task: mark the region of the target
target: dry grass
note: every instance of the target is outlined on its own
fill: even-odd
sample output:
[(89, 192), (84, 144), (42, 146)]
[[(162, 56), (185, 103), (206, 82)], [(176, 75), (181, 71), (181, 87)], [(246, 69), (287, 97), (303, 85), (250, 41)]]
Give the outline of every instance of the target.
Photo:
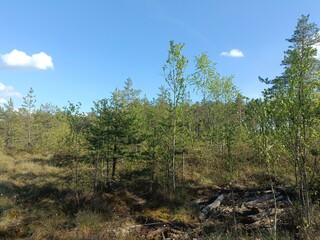
[(1, 195), (0, 198), (0, 213), (2, 213), (8, 209), (13, 208), (15, 204), (14, 200), (13, 199), (8, 197), (4, 195)]
[[(179, 182), (177, 191), (170, 196), (161, 184), (155, 185), (151, 196), (150, 193), (150, 172), (144, 171), (149, 166), (147, 162), (133, 162), (129, 164), (119, 162), (119, 169), (122, 185), (118, 188), (111, 192), (97, 193), (92, 192), (91, 186), (92, 169), (85, 165), (81, 166), (81, 178), (78, 204), (75, 198), (75, 193), (72, 182), (72, 171), (66, 167), (59, 167), (48, 157), (24, 155), (12, 157), (7, 156), (0, 152), (0, 239), (62, 239), (141, 239), (140, 232), (135, 230), (121, 231), (127, 227), (147, 222), (171, 222), (198, 223), (198, 211), (188, 206), (188, 202), (196, 197), (187, 188), (188, 186), (209, 185), (207, 186), (226, 184), (228, 176), (224, 175), (221, 166), (221, 161), (217, 161), (211, 169), (212, 162), (208, 162), (208, 166), (202, 164), (201, 169), (197, 168), (197, 164), (191, 161), (187, 162), (184, 181)], [(237, 174), (237, 184), (248, 186), (258, 186), (264, 179), (264, 170), (250, 163), (241, 165)], [(204, 239), (270, 239), (271, 235), (267, 233), (260, 233), (253, 236), (242, 233), (236, 236), (221, 229), (213, 228), (204, 228)], [(207, 175), (200, 171), (204, 168), (208, 171)], [(282, 239), (291, 239), (284, 235)]]
[[(96, 195), (87, 190), (80, 193), (81, 206), (77, 206), (75, 199), (75, 195), (70, 180), (72, 181), (72, 171), (68, 168), (61, 168), (54, 165), (51, 159), (38, 156), (23, 155), (12, 157), (7, 156), (0, 152), (0, 239), (11, 239), (21, 238), (42, 239), (121, 239), (122, 235), (112, 231), (123, 226), (136, 224), (133, 218), (129, 216), (129, 209), (126, 204), (130, 201), (126, 199), (127, 194), (121, 191), (117, 194), (108, 194)], [(81, 169), (84, 176), (90, 175), (90, 169), (85, 166)], [(95, 209), (99, 210), (97, 212), (93, 211)], [(128, 238), (123, 236), (123, 240)]]
[(26, 214), (25, 210), (22, 209), (15, 206), (11, 206), (11, 207), (1, 213), (0, 224), (0, 236), (4, 237), (5, 238), (17, 237), (21, 237), (25, 235), (27, 229), (24, 227), (25, 223)]
[(104, 216), (102, 214), (98, 213), (94, 213), (91, 211), (81, 211), (77, 213), (76, 218), (76, 224), (80, 229), (84, 229), (91, 228), (94, 230), (101, 228), (101, 227), (106, 220)]
[[(55, 218), (56, 214), (50, 215), (54, 212), (57, 212), (56, 205), (54, 198), (50, 198), (50, 192), (46, 193), (44, 186), (53, 185), (59, 187), (60, 177), (64, 174), (64, 170), (49, 165), (46, 159), (39, 161), (29, 156), (9, 157), (0, 152), (0, 164), (1, 168), (0, 183), (0, 211), (1, 215), (0, 228), (0, 237), (7, 238), (26, 237), (33, 233), (36, 234), (36, 239), (45, 239), (37, 235), (43, 236), (42, 232), (47, 232), (50, 228), (53, 233), (57, 231), (55, 222), (60, 222)], [(37, 196), (41, 192), (46, 197)], [(63, 216), (61, 221), (65, 221), (66, 216)], [(37, 198), (37, 202), (32, 201)]]

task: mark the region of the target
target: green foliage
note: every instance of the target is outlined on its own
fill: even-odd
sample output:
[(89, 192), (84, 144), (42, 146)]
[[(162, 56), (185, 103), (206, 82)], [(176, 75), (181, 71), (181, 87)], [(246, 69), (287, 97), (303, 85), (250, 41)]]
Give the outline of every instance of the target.
[[(137, 149), (134, 154), (133, 146), (138, 146), (141, 137), (137, 133), (135, 125), (140, 123), (136, 121), (139, 112), (137, 111), (139, 104), (138, 96), (141, 91), (132, 89), (132, 82), (129, 78), (125, 84), (124, 90), (120, 90), (116, 89), (112, 94), (111, 99), (103, 99), (94, 103), (94, 107), (90, 116), (90, 123), (86, 133), (86, 140), (87, 138), (89, 148), (94, 159), (95, 174), (95, 187), (101, 182), (105, 183), (110, 181), (110, 169), (111, 171), (111, 178), (114, 179), (116, 174), (116, 168), (118, 160), (122, 158), (132, 158), (138, 153)], [(112, 159), (112, 168), (111, 170), (110, 163)], [(105, 176), (102, 172), (106, 172)]]
[(27, 95), (23, 97), (23, 102), (22, 107), (20, 110), (20, 112), (25, 119), (26, 117), (26, 120), (24, 121), (26, 124), (27, 133), (25, 146), (26, 146), (29, 151), (32, 151), (34, 144), (33, 140), (34, 136), (33, 137), (34, 131), (33, 112), (34, 112), (36, 100), (36, 96), (34, 95), (34, 91), (31, 87)]
[(215, 64), (213, 64), (206, 53), (202, 53), (199, 57), (195, 57), (196, 69), (195, 73), (192, 75), (191, 82), (195, 86), (196, 90), (201, 92), (203, 95), (203, 100), (210, 100), (214, 102), (228, 103), (235, 101), (239, 94), (239, 92), (236, 88), (232, 81), (234, 76), (221, 77), (219, 73), (216, 72), (215, 68)]
[(65, 142), (68, 146), (70, 150), (69, 154), (74, 155), (80, 154), (79, 153), (80, 149), (82, 141), (83, 141), (83, 133), (85, 128), (86, 122), (85, 116), (81, 111), (80, 113), (81, 103), (74, 104), (70, 102), (69, 103), (68, 107), (64, 107), (64, 113), (62, 117), (64, 121), (68, 124), (69, 128), (69, 131)]
[(271, 81), (263, 80), (267, 83), (272, 84), (271, 88), (267, 89), (264, 93), (265, 98), (269, 101), (272, 106), (269, 116), (274, 124), (272, 127), (281, 145), (284, 145), (291, 155), (291, 163), (294, 167), (296, 185), (300, 202), (298, 213), (300, 216), (302, 229), (307, 229), (311, 223), (311, 212), (310, 203), (308, 170), (310, 165), (311, 147), (312, 143), (320, 141), (314, 133), (318, 123), (316, 109), (319, 109), (319, 101), (318, 103), (320, 81), (319, 74), (320, 67), (319, 62), (315, 57), (317, 52), (314, 46), (320, 42), (319, 28), (313, 23), (309, 23), (309, 16), (302, 16), (298, 21), (296, 28), (293, 35), (288, 41), (291, 44), (285, 54), (282, 64), (285, 70), (282, 76), (278, 77)]
[(186, 79), (184, 75), (188, 62), (187, 58), (182, 54), (183, 49), (185, 45), (180, 43), (176, 44), (175, 45), (174, 41), (170, 41), (170, 46), (166, 63), (163, 67), (163, 69), (165, 80), (169, 87), (170, 91), (170, 103), (172, 108), (175, 109), (178, 105), (184, 98), (185, 93), (187, 85)]
[[(175, 45), (174, 41), (170, 41), (170, 46), (166, 63), (163, 67), (163, 69), (165, 80), (169, 88), (168, 95), (169, 104), (170, 108), (168, 110), (170, 113), (169, 117), (170, 119), (169, 121), (170, 125), (168, 130), (172, 133), (170, 141), (171, 143), (169, 147), (171, 151), (171, 169), (172, 189), (175, 190), (176, 186), (176, 164), (177, 138), (177, 134), (181, 132), (176, 129), (179, 123), (179, 113), (178, 109), (183, 102), (186, 98), (186, 94), (187, 82), (186, 77), (184, 76), (188, 61), (186, 57), (182, 53), (183, 47), (184, 49), (184, 44), (179, 43)], [(168, 174), (170, 170), (169, 160), (167, 166)], [(180, 112), (180, 114), (184, 114)]]

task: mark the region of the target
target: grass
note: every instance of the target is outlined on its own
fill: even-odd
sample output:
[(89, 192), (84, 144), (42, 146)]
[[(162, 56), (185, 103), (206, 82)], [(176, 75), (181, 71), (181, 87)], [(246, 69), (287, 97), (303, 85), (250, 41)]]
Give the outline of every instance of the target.
[[(0, 238), (22, 238), (32, 236), (36, 239), (42, 239), (48, 232), (49, 228), (53, 232), (57, 232), (56, 223), (66, 220), (66, 216), (62, 214), (61, 221), (57, 221), (59, 209), (55, 198), (52, 191), (54, 188), (61, 189), (61, 177), (65, 174), (63, 170), (55, 167), (48, 164), (48, 159), (44, 159), (40, 162), (28, 156), (20, 156), (16, 158), (6, 156), (0, 152), (0, 164), (1, 168), (0, 185), (0, 211), (1, 215), (0, 228)], [(46, 188), (46, 186), (56, 186), (53, 188)], [(40, 234), (39, 232), (46, 232), (46, 234)]]
[(97, 213), (95, 213), (91, 211), (81, 211), (77, 213), (76, 218), (76, 225), (81, 229), (92, 228), (93, 230), (97, 230), (102, 227), (103, 224), (102, 223), (106, 221), (105, 216), (104, 218), (103, 214)]
[(1, 213), (0, 224), (0, 236), (6, 238), (17, 237), (21, 237), (25, 236), (27, 230), (28, 229), (23, 226), (25, 225), (26, 211), (20, 208), (15, 206), (12, 206), (7, 209)]
[[(34, 157), (29, 155), (10, 157), (0, 153), (0, 239), (15, 239), (20, 238), (43, 239), (108, 239), (114, 235), (113, 229), (120, 227), (126, 224), (136, 224), (134, 216), (130, 216), (128, 205), (130, 200), (126, 196), (126, 192), (122, 191), (116, 194), (95, 194), (86, 186), (91, 186), (91, 183), (82, 184), (79, 194), (79, 204), (76, 203), (75, 195), (72, 182), (72, 172), (69, 168), (56, 166), (52, 159), (39, 156)], [(82, 174), (86, 176), (90, 176), (91, 170), (84, 166)]]
[[(259, 232), (253, 233), (247, 234), (249, 233), (233, 232), (220, 232), (212, 233), (204, 237), (205, 240), (273, 240), (274, 238), (273, 234), (267, 231), (265, 232)], [(288, 240), (295, 239), (293, 238), (295, 237), (288, 233), (282, 233), (277, 236), (277, 239), (282, 240)]]
[(0, 198), (0, 213), (2, 213), (7, 210), (14, 207), (15, 203), (13, 199), (8, 197), (4, 195), (1, 195)]
[[(212, 170), (206, 167), (207, 171), (212, 173), (205, 177), (200, 171), (187, 171), (183, 181), (179, 183), (175, 194), (169, 194), (167, 189), (163, 187), (162, 183), (156, 182), (152, 186), (150, 182), (150, 173), (147, 162), (133, 162), (128, 165), (119, 162), (119, 174), (122, 184), (113, 190), (95, 193), (91, 188), (92, 169), (85, 165), (80, 166), (81, 179), (77, 202), (73, 180), (73, 172), (67, 166), (57, 164), (56, 160), (48, 157), (25, 155), (11, 157), (0, 153), (0, 239), (98, 239), (141, 239), (139, 230), (121, 231), (127, 227), (150, 222), (182, 222), (190, 224), (199, 224), (198, 210), (189, 206), (187, 202), (201, 196), (195, 196), (196, 192), (190, 186), (203, 186), (202, 197), (210, 194), (210, 188), (205, 187), (225, 183), (222, 174), (218, 175)], [(271, 239), (271, 235), (267, 232), (255, 233), (228, 232), (224, 226), (198, 226), (203, 233), (202, 239)], [(256, 186), (260, 184), (258, 180), (263, 178), (263, 170), (254, 166), (242, 166), (245, 176), (239, 176), (239, 184), (247, 186)], [(187, 169), (195, 168), (192, 164), (186, 165)], [(291, 239), (284, 234), (282, 239)]]

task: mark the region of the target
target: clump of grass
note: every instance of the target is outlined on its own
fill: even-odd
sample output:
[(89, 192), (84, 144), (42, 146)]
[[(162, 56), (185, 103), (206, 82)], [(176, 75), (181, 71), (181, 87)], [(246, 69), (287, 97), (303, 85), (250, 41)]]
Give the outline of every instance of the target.
[(5, 154), (1, 151), (0, 152), (0, 156), (1, 162), (6, 161), (10, 161), (14, 159), (12, 157)]
[(198, 217), (199, 213), (198, 209), (186, 207), (182, 207), (178, 209), (174, 212), (173, 219), (173, 221), (175, 221), (187, 223), (196, 223), (198, 219), (197, 220), (197, 215)]
[(12, 207), (2, 212), (0, 220), (0, 236), (4, 236), (5, 238), (18, 237), (24, 237), (26, 234), (27, 229), (25, 227), (25, 222), (26, 212), (23, 210), (17, 207)]
[(0, 166), (0, 174), (4, 174), (4, 173), (8, 172), (9, 164), (8, 162), (2, 162)]
[(49, 212), (45, 210), (40, 210), (42, 211), (34, 211), (33, 214), (34, 219), (38, 219), (39, 220), (32, 221), (29, 226), (30, 229), (29, 232), (32, 233), (32, 239), (38, 240), (47, 239), (64, 239), (61, 237), (57, 237), (66, 230), (69, 226), (68, 219), (65, 214), (56, 211), (52, 212)]
[(14, 163), (14, 159), (11, 157), (6, 155), (2, 152), (0, 150), (0, 174), (4, 174), (10, 171), (13, 167)]
[(79, 211), (76, 217), (76, 223), (79, 228), (87, 228), (96, 229), (100, 228), (103, 222), (105, 222), (105, 221), (104, 217), (100, 214), (98, 213), (94, 213), (90, 211)]
[(170, 212), (171, 212), (169, 208), (165, 207), (161, 207), (154, 210), (147, 210), (142, 213), (147, 216), (148, 216), (149, 219), (153, 219), (154, 221), (167, 222), (171, 220), (170, 217)]
[(2, 195), (1, 197), (0, 195), (0, 214), (9, 209), (14, 207), (15, 205), (14, 201), (10, 198)]

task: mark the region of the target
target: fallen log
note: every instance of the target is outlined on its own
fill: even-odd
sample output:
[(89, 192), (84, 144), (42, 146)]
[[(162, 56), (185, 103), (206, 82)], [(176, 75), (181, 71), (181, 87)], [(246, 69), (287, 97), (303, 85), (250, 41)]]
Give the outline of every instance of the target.
[[(211, 192), (207, 197), (203, 195), (191, 202), (199, 208), (199, 220), (201, 220), (201, 224), (207, 221), (214, 221), (215, 223), (232, 224), (232, 219), (234, 223), (234, 227), (240, 226), (246, 229), (267, 228), (271, 228), (274, 226), (274, 222), (277, 221), (277, 224), (282, 224), (289, 220), (288, 213), (293, 204), (291, 199), (296, 200), (295, 196), (290, 188), (282, 187), (274, 187), (274, 191), (268, 188), (264, 188), (248, 189), (240, 188), (232, 190), (228, 189), (219, 189), (215, 192)], [(275, 206), (275, 200), (276, 202), (276, 209)]]
[[(250, 194), (263, 193), (267, 194), (268, 193), (272, 193), (272, 189), (270, 187), (266, 187), (260, 188), (262, 187), (258, 187), (256, 188), (234, 188), (233, 190), (227, 189), (216, 189), (221, 193), (230, 193), (232, 190), (236, 195), (236, 193), (243, 194)], [(291, 198), (296, 195), (295, 190), (289, 187), (275, 186), (274, 189), (277, 192), (279, 192), (284, 195), (290, 195)]]
[[(265, 201), (272, 200), (274, 196), (272, 195), (274, 194), (266, 194), (264, 195), (263, 196), (259, 198), (245, 203), (245, 206), (250, 208), (251, 207), (252, 207), (260, 203), (267, 202)], [(281, 193), (276, 193), (276, 197), (278, 197), (280, 194)]]
[(244, 207), (246, 206), (241, 206), (241, 208), (237, 207), (236, 208), (235, 210), (237, 215), (240, 216), (246, 216), (256, 214), (260, 212), (259, 208), (254, 207), (250, 208)]
[(255, 222), (261, 220), (263, 218), (272, 214), (272, 212), (276, 212), (274, 211), (271, 209), (272, 210), (264, 211), (260, 211), (259, 213), (251, 215), (246, 216), (251, 219)]
[(201, 211), (204, 215), (207, 215), (211, 210), (216, 208), (219, 207), (225, 196), (226, 195), (222, 194), (218, 197), (217, 198), (213, 203), (212, 203), (203, 208)]

